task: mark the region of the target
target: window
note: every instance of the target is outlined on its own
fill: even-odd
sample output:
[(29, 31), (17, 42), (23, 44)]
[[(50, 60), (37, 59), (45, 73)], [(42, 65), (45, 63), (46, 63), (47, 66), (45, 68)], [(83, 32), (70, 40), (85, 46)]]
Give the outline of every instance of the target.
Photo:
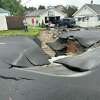
[(82, 17), (82, 21), (84, 22), (89, 20), (89, 17), (87, 15), (86, 17)]
[(100, 21), (100, 15), (96, 16), (98, 17), (98, 21)]
[(54, 11), (50, 10), (48, 12), (48, 16), (55, 16), (55, 15)]
[(85, 17), (83, 17), (82, 19), (83, 23), (85, 21)]
[(78, 21), (81, 21), (81, 18), (78, 18)]
[(89, 17), (87, 15), (86, 20), (89, 20)]

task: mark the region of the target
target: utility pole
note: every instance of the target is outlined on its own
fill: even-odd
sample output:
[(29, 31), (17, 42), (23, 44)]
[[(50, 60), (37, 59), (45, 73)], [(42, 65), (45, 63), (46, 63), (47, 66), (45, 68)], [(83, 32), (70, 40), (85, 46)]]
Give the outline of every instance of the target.
[(91, 0), (91, 6), (93, 4), (93, 0)]

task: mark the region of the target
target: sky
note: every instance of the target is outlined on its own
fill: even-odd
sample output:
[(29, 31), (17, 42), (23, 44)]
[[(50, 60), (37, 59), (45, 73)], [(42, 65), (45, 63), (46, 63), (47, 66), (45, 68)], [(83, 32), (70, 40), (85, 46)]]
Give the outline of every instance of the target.
[[(86, 3), (90, 3), (92, 1), (90, 0), (22, 0), (22, 4), (25, 6), (30, 7), (37, 7), (37, 9), (39, 5), (43, 5), (47, 7), (47, 6), (51, 6), (62, 5), (66, 6), (67, 5), (74, 5), (78, 7), (79, 8)], [(93, 0), (94, 4), (100, 4), (100, 0), (94, 0), (94, 2)]]

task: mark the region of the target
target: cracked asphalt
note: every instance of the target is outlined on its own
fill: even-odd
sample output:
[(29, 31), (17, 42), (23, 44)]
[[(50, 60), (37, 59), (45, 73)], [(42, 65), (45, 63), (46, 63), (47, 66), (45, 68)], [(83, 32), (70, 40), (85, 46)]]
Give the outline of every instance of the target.
[[(30, 64), (32, 66), (25, 68), (15, 68), (15, 67), (8, 69), (12, 66), (8, 63), (14, 64), (13, 63), (19, 56), (20, 52), (24, 51), (22, 50), (24, 49), (31, 48), (29, 47), (36, 45), (33, 43), (34, 41), (26, 37), (8, 37), (4, 38), (0, 38), (0, 43), (1, 41), (0, 48), (0, 100), (100, 100), (100, 67), (97, 68), (87, 73), (88, 74), (80, 73), (83, 75), (74, 77), (75, 76), (67, 77), (60, 77), (52, 76), (44, 74), (37, 73), (31, 70), (34, 69), (38, 70), (39, 69), (38, 67), (40, 66), (34, 66)], [(68, 69), (65, 70), (69, 72), (76, 73)], [(26, 59), (23, 59), (25, 62), (19, 64), (26, 64), (25, 61), (26, 63)], [(30, 62), (27, 62), (27, 66), (29, 63)], [(62, 67), (59, 67), (59, 69), (61, 68), (62, 70)]]

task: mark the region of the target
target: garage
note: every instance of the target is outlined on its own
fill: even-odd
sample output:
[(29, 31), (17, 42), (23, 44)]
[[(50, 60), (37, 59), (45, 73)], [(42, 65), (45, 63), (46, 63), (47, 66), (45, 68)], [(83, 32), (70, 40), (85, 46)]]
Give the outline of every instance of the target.
[(45, 23), (46, 23), (50, 22), (54, 24), (58, 21), (60, 20), (60, 16), (56, 16), (54, 17), (45, 17)]

